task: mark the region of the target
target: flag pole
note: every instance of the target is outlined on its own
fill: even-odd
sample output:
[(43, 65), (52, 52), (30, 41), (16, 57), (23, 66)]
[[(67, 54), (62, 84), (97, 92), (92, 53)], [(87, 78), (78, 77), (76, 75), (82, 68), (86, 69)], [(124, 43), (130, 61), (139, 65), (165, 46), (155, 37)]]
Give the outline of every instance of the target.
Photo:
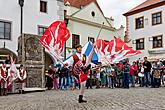
[(98, 34), (96, 38), (96, 41), (98, 39), (103, 28), (104, 22), (103, 22), (101, 26)]
[[(92, 61), (92, 59), (94, 52), (94, 48), (91, 53), (87, 62), (86, 63), (86, 64), (90, 64), (88, 63)], [(99, 32), (96, 38), (96, 41), (98, 39), (103, 28), (104, 23), (104, 21), (101, 25)]]

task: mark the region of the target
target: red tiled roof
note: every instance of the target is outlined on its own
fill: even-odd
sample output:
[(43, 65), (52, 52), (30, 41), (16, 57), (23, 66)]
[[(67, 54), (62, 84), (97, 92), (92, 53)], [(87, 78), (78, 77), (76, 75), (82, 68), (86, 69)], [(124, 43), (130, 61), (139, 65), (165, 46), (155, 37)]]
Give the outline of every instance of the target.
[[(147, 9), (147, 7), (149, 7), (163, 2), (165, 2), (165, 0), (146, 0), (146, 1), (132, 9), (126, 13), (122, 15), (128, 15), (128, 14), (145, 8)], [(154, 8), (154, 7), (153, 6), (153, 8)], [(149, 8), (149, 9), (150, 9), (151, 8)]]
[(71, 4), (69, 5), (77, 8), (81, 8), (81, 6), (85, 6), (91, 3), (92, 2), (93, 2), (97, 5), (101, 12), (102, 12), (102, 11), (98, 3), (97, 4), (97, 0), (64, 0), (64, 4), (68, 3), (67, 2), (67, 1)]

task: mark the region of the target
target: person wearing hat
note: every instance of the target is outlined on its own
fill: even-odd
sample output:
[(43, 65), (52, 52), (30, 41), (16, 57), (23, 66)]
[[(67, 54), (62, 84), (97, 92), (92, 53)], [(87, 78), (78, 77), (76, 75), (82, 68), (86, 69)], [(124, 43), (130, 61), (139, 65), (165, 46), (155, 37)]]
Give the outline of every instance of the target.
[(0, 72), (1, 86), (1, 95), (7, 95), (7, 90), (8, 82), (10, 75), (10, 69), (7, 68), (5, 62), (2, 63), (2, 68), (0, 68)]
[[(86, 56), (82, 54), (82, 46), (78, 44), (78, 45), (75, 46), (76, 52), (71, 59), (67, 62), (68, 66), (72, 66), (73, 68), (73, 73), (76, 81), (77, 80), (79, 82), (80, 86), (80, 92), (78, 102), (81, 103), (88, 102), (85, 100), (83, 100), (84, 91), (86, 82), (87, 78), (88, 79), (87, 75), (84, 75), (87, 74), (91, 72), (89, 72), (90, 66), (91, 65), (85, 66), (86, 62)], [(83, 75), (83, 74), (80, 73), (86, 73)]]
[(23, 65), (20, 65), (20, 68), (18, 73), (19, 87), (19, 93), (22, 94), (23, 92), (23, 88), (24, 88), (26, 83), (27, 73)]

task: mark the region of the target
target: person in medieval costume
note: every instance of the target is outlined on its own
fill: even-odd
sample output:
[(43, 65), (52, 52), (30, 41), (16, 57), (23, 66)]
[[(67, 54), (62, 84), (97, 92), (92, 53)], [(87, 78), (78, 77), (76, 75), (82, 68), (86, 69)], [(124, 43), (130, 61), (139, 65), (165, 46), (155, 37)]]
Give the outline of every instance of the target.
[(9, 81), (10, 73), (10, 69), (7, 68), (5, 62), (2, 63), (2, 68), (0, 68), (0, 72), (1, 86), (1, 95), (7, 95), (8, 79)]
[(82, 47), (81, 45), (77, 45), (75, 46), (76, 52), (71, 59), (67, 62), (70, 67), (72, 64), (73, 68), (73, 73), (75, 78), (80, 85), (80, 92), (78, 102), (81, 103), (88, 102), (85, 100), (83, 100), (84, 91), (86, 83), (86, 81), (88, 78), (88, 74), (90, 73), (90, 69), (91, 65), (89, 64), (90, 65), (86, 66), (86, 56), (81, 53), (82, 51)]
[(20, 65), (20, 68), (18, 73), (19, 87), (19, 93), (22, 94), (23, 92), (23, 90), (26, 84), (27, 73), (23, 65)]

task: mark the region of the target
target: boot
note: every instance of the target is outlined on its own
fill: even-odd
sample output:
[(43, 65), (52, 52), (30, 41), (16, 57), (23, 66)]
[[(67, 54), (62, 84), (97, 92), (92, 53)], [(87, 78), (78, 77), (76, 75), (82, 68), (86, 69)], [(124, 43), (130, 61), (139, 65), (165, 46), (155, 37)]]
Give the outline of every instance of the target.
[(78, 102), (81, 103), (86, 103), (88, 101), (83, 100), (83, 95), (79, 95), (79, 96)]
[(18, 93), (21, 94), (21, 90), (19, 90)]

